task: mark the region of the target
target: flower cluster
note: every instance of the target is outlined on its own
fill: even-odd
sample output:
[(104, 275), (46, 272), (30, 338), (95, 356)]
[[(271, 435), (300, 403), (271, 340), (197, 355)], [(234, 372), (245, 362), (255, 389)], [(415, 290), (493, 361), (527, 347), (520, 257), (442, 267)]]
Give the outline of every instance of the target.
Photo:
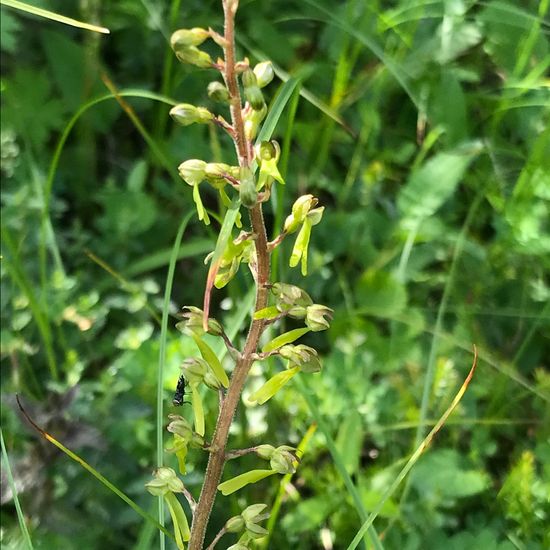
[[(268, 60), (252, 66), (247, 58), (234, 62), (233, 34), (227, 30), (238, 6), (238, 0), (224, 0), (226, 23), (224, 37), (210, 28), (181, 29), (172, 34), (170, 44), (179, 61), (200, 68), (218, 70), (223, 81), (213, 80), (207, 86), (207, 96), (216, 106), (196, 106), (185, 102), (174, 105), (169, 115), (183, 127), (195, 124), (212, 125), (226, 132), (236, 145), (239, 160), (235, 165), (198, 159), (187, 159), (177, 167), (182, 180), (191, 187), (199, 220), (209, 226), (211, 214), (200, 193), (209, 188), (217, 192), (223, 221), (215, 250), (205, 258), (210, 264), (206, 286), (203, 310), (193, 306), (184, 307), (176, 328), (195, 343), (198, 353), (183, 360), (173, 405), (192, 404), (192, 421), (175, 414), (169, 415), (168, 431), (172, 436), (172, 445), (165, 450), (176, 455), (180, 474), (185, 475), (189, 448), (212, 453), (199, 503), (195, 502), (172, 468), (159, 468), (146, 486), (150, 493), (166, 500), (173, 520), (177, 546), (182, 550), (191, 533), (176, 494), (183, 493), (194, 511), (193, 534), (198, 521), (197, 534), (192, 536), (191, 547), (198, 548), (202, 541), (216, 490), (227, 495), (270, 476), (294, 474), (299, 462), (296, 449), (287, 445), (275, 446), (268, 444), (230, 452), (225, 451), (229, 425), (220, 421), (213, 432), (212, 441), (208, 441), (204, 400), (208, 389), (216, 392), (220, 407), (219, 420), (233, 417), (240, 393), (252, 362), (275, 356), (283, 360), (285, 368), (269, 379), (248, 398), (252, 402), (264, 404), (298, 373), (319, 373), (322, 363), (315, 348), (295, 342), (308, 333), (326, 330), (332, 318), (332, 309), (314, 302), (307, 292), (296, 286), (283, 283), (269, 284), (269, 255), (288, 235), (297, 234), (289, 261), (291, 268), (300, 264), (302, 273), (307, 274), (307, 256), (312, 227), (320, 222), (324, 209), (312, 195), (303, 195), (295, 201), (278, 237), (268, 244), (262, 217), (262, 204), (270, 198), (275, 183), (286, 184), (279, 168), (281, 148), (275, 139), (257, 139), (268, 110), (263, 90), (274, 80), (274, 68)], [(249, 266), (257, 287), (258, 304), (243, 352), (236, 349), (219, 321), (209, 316), (210, 294), (213, 288), (221, 289), (233, 279), (243, 263)], [(239, 515), (229, 518), (211, 546), (225, 533), (239, 534), (239, 539), (230, 550), (247, 550), (253, 546), (253, 540), (266, 536), (267, 530), (259, 524), (269, 516), (263, 502), (246, 507)], [(220, 483), (222, 468), (208, 478), (211, 465), (254, 452), (258, 458), (267, 462), (269, 467), (248, 471)], [(284, 317), (294, 318), (305, 325), (274, 337), (258, 351), (263, 331)], [(225, 59), (214, 60), (200, 47), (208, 38), (225, 50)], [(212, 337), (222, 339), (230, 355), (226, 363), (212, 347)], [(249, 209), (252, 226), (249, 230), (242, 229), (241, 207)], [(233, 374), (231, 385), (226, 369), (230, 360), (234, 361)], [(230, 120), (215, 112), (219, 108), (229, 110)], [(274, 302), (269, 305), (269, 288)], [(234, 226), (241, 230), (235, 237)]]

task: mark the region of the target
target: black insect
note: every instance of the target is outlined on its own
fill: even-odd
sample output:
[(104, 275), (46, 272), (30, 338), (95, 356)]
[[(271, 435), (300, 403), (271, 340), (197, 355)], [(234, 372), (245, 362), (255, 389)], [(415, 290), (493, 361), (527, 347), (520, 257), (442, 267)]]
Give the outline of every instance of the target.
[(183, 404), (188, 402), (184, 401), (186, 384), (187, 384), (185, 377), (182, 375), (180, 375), (177, 384), (176, 390), (174, 394), (173, 400), (172, 402), (174, 406), (182, 406)]

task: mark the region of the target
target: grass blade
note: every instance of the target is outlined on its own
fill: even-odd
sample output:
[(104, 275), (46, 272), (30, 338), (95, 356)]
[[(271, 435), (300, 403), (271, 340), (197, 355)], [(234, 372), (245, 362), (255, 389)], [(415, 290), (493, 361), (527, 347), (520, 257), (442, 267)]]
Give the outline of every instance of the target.
[(172, 534), (152, 516), (137, 504), (83, 459), (75, 453), (66, 447), (34, 422), (23, 407), (18, 395), (16, 395), (17, 404), (22, 413), (27, 420), (40, 434), (45, 439), (63, 452), (70, 458), (79, 464), (133, 509), (135, 512), (148, 521), (152, 522), (155, 526), (172, 539), (175, 540)]
[[(368, 519), (367, 513), (358, 490), (355, 486), (347, 470), (344, 462), (330, 433), (330, 429), (323, 418), (311, 393), (300, 376), (296, 376), (295, 379), (296, 386), (305, 400), (309, 408), (314, 419), (318, 425), (320, 430), (323, 434), (326, 441), (327, 447), (334, 461), (336, 467), (353, 501), (357, 513), (361, 521), (364, 522)], [(373, 526), (371, 524), (368, 528), (368, 534), (373, 547), (377, 550), (382, 550), (383, 546)], [(363, 538), (365, 530), (359, 539)], [(367, 540), (364, 545), (367, 547)]]
[(437, 433), (445, 423), (462, 398), (474, 374), (477, 364), (477, 350), (474, 345), (474, 358), (472, 366), (464, 382), (450, 405), (430, 432), (417, 448), (411, 457), (386, 491), (368, 518), (363, 524), (346, 550), (353, 550), (355, 549), (382, 509), (384, 504), (397, 488), (418, 460), (421, 455), (428, 447)]
[(61, 23), (71, 26), (109, 35), (110, 30), (107, 28), (94, 25), (64, 16), (63, 15), (16, 0), (0, 0), (0, 4), (34, 15)]
[(412, 89), (409, 81), (409, 77), (401, 66), (396, 63), (386, 55), (380, 46), (372, 39), (359, 31), (343, 19), (335, 15), (336, 14), (313, 0), (303, 0), (308, 4), (316, 9), (323, 14), (322, 20), (327, 24), (337, 26), (351, 35), (370, 50), (386, 67), (407, 94), (416, 107), (420, 108), (421, 102), (419, 97)]
[[(168, 327), (169, 307), (173, 284), (175, 270), (175, 266), (180, 248), (183, 235), (189, 221), (194, 213), (194, 209), (183, 218), (178, 231), (172, 249), (166, 281), (161, 323), (160, 345), (157, 378), (157, 399), (156, 422), (156, 447), (157, 467), (163, 466), (164, 451), (163, 438), (163, 420), (164, 416), (163, 403), (164, 372), (166, 356), (166, 347)], [(158, 502), (158, 519), (160, 524), (164, 526), (164, 501), (163, 497), (159, 497)], [(160, 531), (160, 545), (162, 549), (165, 545), (164, 532)]]
[(5, 471), (8, 482), (13, 495), (13, 499), (21, 531), (28, 549), (33, 550), (33, 546), (22, 509), (19, 501), (15, 484), (13, 477), (9, 460), (3, 436), (3, 432), (0, 427), (0, 438), (2, 457)]

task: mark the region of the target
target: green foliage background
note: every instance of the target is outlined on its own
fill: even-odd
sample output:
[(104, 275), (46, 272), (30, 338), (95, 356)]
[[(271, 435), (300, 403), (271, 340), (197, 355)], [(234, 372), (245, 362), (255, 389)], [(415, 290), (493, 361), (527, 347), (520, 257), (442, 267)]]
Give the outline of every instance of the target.
[[(281, 72), (301, 78), (302, 96), (294, 95), (274, 134), (283, 146), (282, 166), (288, 182), (267, 207), (268, 229), (275, 234), (294, 199), (308, 191), (326, 206), (323, 222), (314, 230), (307, 282), (287, 267), (290, 242), (275, 257), (276, 280), (300, 284), (319, 302), (335, 308), (333, 329), (307, 340), (324, 354), (324, 371), (291, 384), (264, 407), (240, 407), (232, 440), (234, 448), (260, 443), (297, 444), (314, 421), (321, 422), (286, 493), (269, 543), (271, 548), (345, 548), (419, 442), (447, 407), (470, 368), (473, 342), (481, 353), (477, 374), (460, 406), (401, 488), (386, 504), (375, 524), (387, 549), (540, 549), (550, 547), (550, 360), (550, 158), (549, 1), (452, 0), (418, 1), (242, 0), (236, 23), (241, 53), (254, 61), (270, 58)], [(39, 5), (111, 29), (111, 35), (101, 36), (2, 9), (2, 428), (23, 510), (36, 548), (156, 548), (157, 532), (92, 477), (33, 433), (17, 412), (13, 394), (19, 393), (36, 421), (152, 513), (157, 505), (143, 487), (155, 465), (155, 417), (160, 313), (170, 251), (182, 218), (193, 209), (191, 190), (177, 177), (177, 164), (190, 157), (232, 162), (230, 141), (203, 126), (180, 129), (168, 119), (170, 100), (209, 106), (204, 90), (213, 73), (179, 66), (166, 43), (171, 31), (183, 26), (222, 27), (220, 3), (214, 1), (94, 0), (71, 3), (53, 1)], [(207, 229), (193, 217), (180, 248), (172, 299), (174, 313), (184, 304), (201, 305), (206, 271), (202, 258), (215, 247), (216, 226)], [(231, 328), (249, 313), (251, 276), (242, 270), (237, 279), (215, 297), (214, 314)], [(218, 497), (209, 540), (228, 517), (254, 501), (272, 504), (279, 488), (274, 477), (229, 497)], [(168, 404), (183, 359), (195, 350), (169, 322), (165, 393)], [(3, 467), (2, 546), (22, 548), (21, 534)], [(108, 92), (101, 75), (108, 75), (138, 117), (138, 128)], [(195, 454), (185, 483), (197, 495), (206, 457)], [(353, 501), (334, 463), (340, 459), (359, 491), (362, 507)], [(227, 465), (225, 478), (258, 465), (251, 457)], [(257, 367), (250, 381), (250, 392), (270, 374)], [(329, 452), (323, 429), (335, 442), (336, 455)], [(213, 213), (220, 209), (213, 194), (206, 201)], [(208, 411), (212, 427), (217, 405), (211, 400)]]

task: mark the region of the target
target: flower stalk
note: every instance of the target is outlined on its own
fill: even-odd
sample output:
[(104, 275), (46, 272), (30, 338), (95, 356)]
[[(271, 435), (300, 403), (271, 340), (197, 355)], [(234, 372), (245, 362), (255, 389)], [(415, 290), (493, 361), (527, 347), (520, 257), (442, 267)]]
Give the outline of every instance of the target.
[[(193, 340), (200, 355), (183, 361), (181, 374), (173, 401), (174, 406), (183, 405), (187, 387), (194, 418), (192, 424), (180, 416), (172, 415), (168, 430), (174, 436), (173, 446), (168, 450), (177, 456), (180, 473), (185, 476), (188, 448), (197, 448), (208, 452), (209, 458), (200, 495), (196, 502), (184, 486), (170, 477), (170, 482), (186, 497), (192, 512), (191, 532), (182, 531), (178, 546), (188, 540), (188, 550), (202, 550), (213, 505), (218, 492), (227, 495), (274, 475), (284, 475), (295, 471), (299, 461), (292, 447), (264, 445), (233, 451), (227, 451), (228, 436), (252, 363), (274, 355), (285, 361), (286, 368), (274, 376), (250, 397), (260, 405), (269, 400), (296, 374), (318, 372), (321, 368), (317, 352), (308, 346), (292, 344), (311, 331), (326, 330), (332, 310), (316, 303), (298, 286), (270, 282), (270, 254), (286, 235), (299, 231), (290, 260), (291, 267), (301, 261), (303, 275), (307, 268), (307, 253), (311, 228), (320, 221), (323, 210), (312, 195), (305, 195), (296, 201), (279, 237), (269, 244), (261, 205), (269, 199), (272, 185), (285, 183), (277, 167), (281, 149), (276, 141), (254, 143), (267, 109), (262, 90), (274, 77), (270, 62), (264, 61), (251, 68), (248, 59), (236, 62), (235, 45), (235, 15), (239, 0), (222, 0), (224, 15), (224, 36), (211, 29), (181, 29), (172, 35), (172, 46), (179, 60), (199, 67), (219, 70), (224, 82), (210, 82), (207, 93), (212, 100), (229, 106), (231, 122), (203, 107), (182, 103), (173, 108), (170, 114), (180, 125), (213, 124), (227, 131), (234, 142), (238, 167), (196, 159), (186, 160), (179, 165), (180, 177), (192, 188), (199, 219), (209, 225), (210, 220), (198, 188), (205, 182), (218, 191), (227, 212), (214, 253), (209, 256), (211, 264), (206, 283), (203, 310), (193, 306), (186, 307), (176, 328)], [(214, 287), (222, 288), (236, 275), (241, 263), (247, 263), (254, 278), (256, 293), (255, 307), (243, 350), (238, 350), (228, 337), (221, 324), (209, 316), (210, 296)], [(241, 532), (240, 539), (231, 548), (249, 548), (251, 541), (268, 533), (257, 522), (268, 517), (265, 504), (259, 503), (245, 509), (240, 516), (233, 517), (208, 546), (212, 549), (223, 534)], [(255, 469), (221, 482), (225, 462), (253, 452), (269, 464), (269, 469)], [(280, 335), (259, 349), (260, 339), (265, 329), (287, 315), (304, 322), (306, 326)], [(204, 388), (216, 391), (219, 397), (218, 416), (211, 440), (206, 442), (207, 424), (202, 400)], [(212, 348), (204, 338), (205, 334), (222, 339), (235, 365), (230, 380)], [(198, 47), (209, 37), (223, 49), (223, 58), (214, 62)], [(169, 505), (175, 526), (183, 522), (181, 509), (167, 489), (161, 488)], [(250, 228), (233, 238), (232, 227), (242, 228), (240, 208), (248, 210)], [(147, 487), (152, 493), (160, 482), (154, 479)], [(238, 81), (243, 87), (244, 105)], [(270, 306), (270, 295), (275, 304)]]

